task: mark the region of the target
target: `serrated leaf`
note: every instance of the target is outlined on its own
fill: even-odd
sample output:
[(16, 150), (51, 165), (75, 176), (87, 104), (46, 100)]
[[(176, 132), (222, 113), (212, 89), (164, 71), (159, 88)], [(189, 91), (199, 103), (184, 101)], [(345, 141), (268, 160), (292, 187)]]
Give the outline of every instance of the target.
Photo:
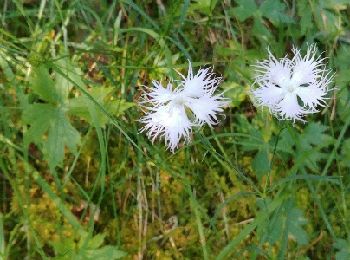
[[(302, 211), (296, 207), (294, 202), (291, 198), (282, 203), (282, 205), (275, 210), (272, 216), (268, 222), (264, 223), (265, 226), (262, 226), (260, 233), (261, 238), (260, 239), (262, 243), (267, 242), (273, 244), (277, 242), (284, 243), (289, 241), (283, 241), (284, 237), (283, 234), (288, 234), (288, 237), (296, 241), (298, 245), (303, 245), (307, 244), (308, 240), (308, 236), (306, 232), (303, 227), (307, 222), (303, 215)], [(262, 231), (265, 230), (265, 232)]]
[(338, 260), (346, 260), (350, 259), (350, 243), (347, 241), (343, 239), (336, 239), (336, 241), (334, 245), (334, 249), (335, 248), (339, 250), (335, 255), (335, 259)]
[(192, 11), (192, 10), (196, 10), (201, 12), (207, 15), (210, 15), (214, 9), (218, 1), (219, 0), (195, 0), (194, 3), (191, 4), (189, 9)]
[[(89, 98), (84, 95), (69, 100), (68, 107), (68, 112), (72, 115), (78, 116), (84, 119), (91, 124), (96, 126), (103, 127), (108, 121), (108, 117), (101, 111), (97, 108), (95, 104)], [(107, 88), (97, 87), (89, 90), (90, 95), (98, 102), (103, 105), (106, 110), (115, 116), (119, 116), (123, 114), (126, 110), (134, 105), (134, 103), (123, 100), (114, 100), (110, 99), (110, 95), (114, 89), (112, 88)], [(91, 108), (94, 112), (94, 117), (90, 114)]]
[(80, 143), (80, 135), (78, 131), (71, 125), (63, 110), (58, 108), (55, 112), (52, 118), (50, 118), (50, 127), (48, 131), (48, 139), (44, 146), (43, 152), (46, 153), (48, 159), (50, 168), (52, 169), (56, 166), (60, 165), (64, 158), (64, 148), (67, 147), (73, 153), (75, 153), (77, 147)]
[(327, 127), (318, 122), (317, 123), (313, 122), (310, 122), (302, 134), (301, 139), (301, 143), (302, 147), (306, 149), (311, 147), (313, 145), (321, 146), (326, 146), (330, 143), (332, 142), (332, 138), (326, 134), (325, 133), (327, 129)]
[[(29, 142), (33, 142), (41, 147), (51, 169), (61, 164), (64, 157), (64, 148), (67, 147), (72, 153), (76, 152), (76, 148), (80, 143), (80, 133), (71, 125), (62, 108), (54, 106), (50, 104), (32, 104), (27, 107), (23, 116), (23, 120), (30, 125), (30, 127), (26, 135)], [(45, 134), (47, 135), (47, 140), (43, 139)]]
[(266, 27), (263, 22), (263, 19), (261, 17), (257, 17), (259, 18), (254, 19), (254, 22), (252, 30), (254, 34), (266, 41), (267, 41), (271, 34), (269, 30)]
[(100, 247), (103, 243), (106, 236), (106, 234), (105, 233), (101, 233), (99, 234), (98, 234), (91, 238), (91, 239), (88, 244), (88, 247), (91, 249), (96, 249)]
[(108, 245), (98, 249), (92, 250), (88, 250), (87, 255), (88, 259), (92, 259), (109, 260), (119, 259), (125, 257), (127, 254), (123, 251), (120, 250), (116, 247), (109, 245)]
[(53, 80), (50, 76), (48, 68), (43, 65), (42, 65), (38, 67), (34, 67), (29, 81), (30, 87), (33, 91), (36, 94), (43, 100), (52, 103), (56, 103), (58, 100), (58, 96), (56, 92), (55, 86), (55, 82)]
[[(119, 259), (128, 255), (123, 251), (119, 250), (117, 246), (108, 245), (102, 246), (105, 238), (105, 234), (99, 234), (95, 236), (89, 238), (88, 232), (81, 230), (80, 231), (76, 238), (69, 238), (65, 240), (58, 242), (51, 243), (54, 249), (56, 257), (53, 259), (60, 260), (72, 259), (83, 260), (87, 259), (92, 260), (98, 259), (105, 260), (110, 260)], [(85, 240), (88, 239), (88, 241)]]
[[(33, 104), (28, 106), (24, 111), (23, 116), (23, 121), (29, 124), (30, 126), (26, 134), (26, 139), (27, 137), (29, 142), (33, 142), (39, 145), (41, 145), (43, 141), (43, 136), (48, 130), (50, 126), (50, 120), (54, 114), (54, 107), (49, 104), (44, 104), (39, 103)], [(45, 113), (41, 112), (45, 111)]]
[(301, 34), (303, 35), (314, 27), (312, 10), (308, 1), (298, 1), (296, 2), (297, 6), (297, 12), (300, 18), (300, 22), (297, 24), (300, 24), (301, 30)]
[(259, 9), (262, 15), (263, 16), (269, 19), (274, 25), (278, 25), (280, 23), (289, 23), (294, 22), (292, 18), (288, 16), (285, 10), (286, 9), (286, 5), (278, 0), (265, 0), (261, 5)]
[(268, 147), (265, 147), (265, 146), (261, 148), (255, 156), (253, 161), (252, 164), (254, 171), (257, 175), (258, 179), (261, 180), (261, 179), (264, 175), (270, 171), (270, 163), (269, 158)]
[(301, 210), (297, 208), (290, 204), (287, 213), (287, 218), (289, 234), (291, 234), (296, 241), (299, 245), (303, 245), (307, 244), (308, 240), (308, 237), (307, 232), (303, 229), (303, 225), (307, 224), (307, 220), (305, 219)]
[(232, 10), (232, 14), (237, 17), (237, 19), (241, 22), (245, 21), (248, 18), (254, 16), (258, 8), (257, 7), (255, 0), (237, 0), (238, 7), (233, 8)]
[(61, 73), (55, 71), (55, 87), (57, 95), (59, 96), (62, 103), (66, 102), (68, 100), (68, 96), (69, 92), (73, 86), (71, 81), (68, 80), (68, 78), (75, 80), (77, 78), (76, 75), (78, 75), (79, 70), (73, 66), (68, 58), (69, 57), (65, 57), (56, 61), (54, 69), (59, 68)]

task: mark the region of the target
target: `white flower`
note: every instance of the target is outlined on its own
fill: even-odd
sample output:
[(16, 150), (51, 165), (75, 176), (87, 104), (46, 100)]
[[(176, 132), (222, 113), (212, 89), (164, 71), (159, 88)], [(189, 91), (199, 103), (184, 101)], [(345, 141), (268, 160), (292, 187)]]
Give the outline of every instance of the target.
[(278, 118), (290, 120), (298, 120), (306, 122), (301, 118), (307, 114), (318, 112), (317, 106), (326, 107), (326, 95), (331, 90), (327, 87), (332, 82), (333, 76), (330, 71), (326, 69), (325, 58), (316, 55), (317, 50), (315, 45), (310, 45), (305, 56), (300, 55), (300, 50), (293, 48), (294, 58), (290, 59), (286, 57), (277, 59), (269, 52), (269, 59), (259, 62), (255, 66), (256, 75), (255, 83), (259, 86), (251, 91), (253, 96), (259, 105), (268, 107), (273, 114)]
[(193, 127), (200, 126), (207, 124), (210, 126), (217, 124), (217, 113), (223, 112), (223, 107), (228, 103), (222, 93), (214, 96), (215, 91), (222, 79), (214, 74), (210, 68), (200, 69), (196, 75), (193, 75), (192, 68), (190, 63), (187, 77), (180, 74), (183, 80), (178, 82), (178, 86), (174, 89), (172, 84), (168, 83), (165, 89), (159, 81), (153, 81), (153, 87), (149, 88), (149, 92), (145, 93), (141, 105), (145, 106), (147, 110), (146, 114), (139, 121), (145, 125), (141, 128), (141, 132), (147, 132), (147, 136), (153, 141), (158, 138), (164, 137), (166, 146), (173, 152), (177, 148), (179, 143), (183, 137), (186, 142), (190, 142), (190, 135)]

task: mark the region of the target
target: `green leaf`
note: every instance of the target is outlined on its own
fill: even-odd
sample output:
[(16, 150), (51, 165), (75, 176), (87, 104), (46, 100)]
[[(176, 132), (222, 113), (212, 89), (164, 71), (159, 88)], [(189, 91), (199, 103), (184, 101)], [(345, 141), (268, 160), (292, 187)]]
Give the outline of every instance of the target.
[(231, 100), (231, 106), (233, 107), (237, 107), (241, 104), (240, 103), (244, 101), (247, 95), (247, 93), (248, 87), (244, 88), (239, 84), (235, 82), (226, 82), (222, 84), (222, 88), (225, 89), (225, 96)]
[(102, 247), (103, 241), (104, 243), (105, 234), (99, 234), (91, 238), (85, 230), (79, 230), (81, 231), (76, 233), (76, 238), (69, 238), (60, 242), (51, 243), (54, 249), (56, 257), (54, 259), (59, 260), (71, 259), (86, 260), (84, 259), (93, 260), (97, 259), (106, 260), (110, 260), (119, 259), (128, 255), (123, 251), (119, 250), (117, 246), (107, 245)]
[(323, 152), (322, 148), (329, 146), (332, 143), (333, 139), (332, 137), (326, 134), (327, 127), (320, 123), (310, 122), (303, 132), (298, 137), (298, 141), (296, 142), (297, 146), (295, 152), (295, 161), (301, 166), (309, 168), (315, 172), (319, 171), (319, 166), (318, 162), (328, 156), (328, 154)]
[[(87, 97), (83, 95), (76, 98), (69, 100), (68, 107), (68, 113), (80, 117), (84, 119), (92, 125), (100, 127), (104, 127), (108, 121), (108, 117)], [(111, 94), (114, 88), (107, 88), (97, 87), (89, 90), (90, 95), (97, 101), (104, 106), (107, 111), (112, 114), (116, 116), (121, 116), (128, 109), (134, 105), (134, 103), (123, 100), (111, 100)], [(93, 118), (90, 112), (90, 111), (94, 110), (94, 116)]]
[(310, 5), (308, 1), (298, 1), (296, 2), (297, 6), (297, 12), (299, 17), (300, 15), (300, 22), (297, 24), (300, 24), (301, 30), (301, 34), (304, 35), (310, 30), (314, 27), (312, 10)]
[(98, 248), (103, 244), (106, 234), (102, 233), (95, 235), (90, 241), (89, 240), (88, 247), (91, 249), (96, 249)]
[[(294, 200), (288, 199), (275, 211), (270, 222), (267, 225), (266, 235), (263, 236), (264, 240), (272, 244), (284, 239), (282, 235), (285, 232), (299, 244), (297, 245), (303, 245), (307, 244), (308, 240), (308, 236), (306, 232), (302, 227), (308, 222), (303, 216), (303, 214), (301, 210), (295, 207)], [(279, 225), (280, 228), (275, 228)]]
[(93, 259), (108, 260), (119, 259), (125, 257), (127, 254), (123, 251), (120, 250), (116, 247), (109, 245), (108, 245), (98, 249), (92, 250), (88, 250), (87, 255), (88, 259)]
[(339, 250), (336, 254), (335, 257), (336, 260), (346, 260), (350, 259), (350, 243), (347, 241), (343, 239), (337, 239), (334, 245), (334, 249), (335, 248)]
[(218, 1), (219, 0), (195, 0), (194, 3), (191, 4), (189, 8), (192, 12), (192, 10), (197, 10), (207, 15), (211, 15), (212, 11), (213, 11)]
[(329, 145), (332, 141), (332, 138), (326, 134), (325, 133), (327, 129), (327, 127), (323, 125), (319, 122), (315, 123), (316, 122), (310, 122), (302, 134), (302, 138), (300, 138), (302, 149), (308, 149), (312, 147), (313, 146), (325, 146)]
[(248, 18), (255, 15), (256, 12), (258, 8), (257, 7), (255, 0), (237, 0), (238, 7), (232, 9), (232, 14), (237, 17), (237, 19), (241, 22), (245, 21)]
[(72, 153), (76, 153), (76, 149), (80, 142), (80, 135), (78, 131), (72, 126), (62, 110), (58, 108), (55, 111), (54, 116), (50, 120), (50, 127), (48, 133), (48, 139), (44, 148), (44, 153), (46, 153), (49, 163), (51, 169), (58, 165), (63, 161), (64, 157), (64, 149), (66, 145)]
[(38, 67), (33, 67), (33, 70), (30, 79), (29, 83), (31, 88), (35, 94), (36, 94), (42, 99), (45, 101), (52, 103), (56, 103), (58, 100), (58, 96), (55, 89), (55, 84), (53, 80), (50, 76), (48, 68), (43, 65), (42, 65)]
[(268, 147), (264, 146), (258, 152), (254, 158), (253, 163), (252, 161), (252, 166), (259, 180), (267, 173), (270, 171), (270, 163), (269, 158)]
[(287, 14), (285, 10), (286, 8), (285, 4), (281, 2), (278, 0), (265, 0), (261, 5), (259, 9), (260, 9), (262, 16), (263, 16), (269, 19), (274, 25), (278, 25), (280, 23), (289, 23), (293, 22), (293, 19), (289, 16)]
[(264, 22), (262, 18), (260, 17), (256, 17), (258, 18), (254, 19), (254, 22), (252, 30), (254, 34), (266, 41), (268, 41), (268, 39), (271, 35), (270, 31), (267, 29), (263, 22)]
[(289, 234), (293, 236), (293, 237), (299, 245), (304, 245), (308, 243), (308, 236), (307, 232), (303, 229), (303, 225), (307, 224), (307, 220), (305, 219), (301, 210), (291, 205), (288, 209), (287, 222)]
[[(70, 151), (74, 153), (76, 152), (76, 148), (80, 143), (80, 134), (70, 123), (62, 107), (56, 107), (50, 104), (31, 104), (25, 110), (23, 116), (23, 120), (30, 125), (30, 127), (26, 135), (28, 142), (33, 142), (41, 147), (51, 169), (61, 164), (64, 157), (64, 149), (66, 145)], [(44, 139), (44, 134), (47, 134), (47, 138)]]
[(26, 139), (27, 137), (29, 142), (33, 142), (39, 145), (41, 145), (43, 141), (43, 136), (48, 130), (50, 126), (50, 120), (54, 114), (54, 107), (49, 104), (43, 104), (39, 103), (30, 105), (24, 109), (23, 118), (24, 122), (29, 124), (30, 126), (26, 134)]
[(56, 70), (55, 77), (55, 86), (56, 94), (60, 99), (61, 102), (64, 103), (68, 100), (68, 96), (69, 92), (73, 86), (71, 82), (67, 79), (69, 78), (74, 79), (75, 82), (80, 82), (81, 80), (80, 73), (80, 69), (74, 67), (68, 58), (69, 57), (65, 57), (56, 61), (53, 68), (55, 70), (56, 66), (59, 68), (61, 73), (58, 73)]

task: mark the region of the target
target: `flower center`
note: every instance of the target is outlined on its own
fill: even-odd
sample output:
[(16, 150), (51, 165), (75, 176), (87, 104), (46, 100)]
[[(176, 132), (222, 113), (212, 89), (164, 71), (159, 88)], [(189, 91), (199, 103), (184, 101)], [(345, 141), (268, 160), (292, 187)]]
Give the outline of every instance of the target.
[(287, 91), (290, 93), (293, 93), (295, 89), (294, 86), (290, 85), (287, 87)]
[(178, 95), (174, 98), (174, 103), (177, 105), (181, 105), (182, 107), (185, 103), (185, 97), (184, 99), (183, 95)]
[(295, 91), (295, 87), (293, 83), (291, 82), (287, 82), (285, 86), (285, 90), (290, 93), (293, 93)]

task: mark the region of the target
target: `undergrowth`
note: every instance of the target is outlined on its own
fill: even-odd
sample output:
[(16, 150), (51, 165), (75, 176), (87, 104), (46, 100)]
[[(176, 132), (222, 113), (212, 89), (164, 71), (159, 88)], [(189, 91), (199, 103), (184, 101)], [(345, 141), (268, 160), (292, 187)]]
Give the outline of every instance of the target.
[[(91, 0), (1, 0), (0, 5), (0, 176), (1, 187), (0, 248), (1, 259), (283, 259), (350, 259), (349, 214), (350, 165), (349, 100), (350, 62), (350, 5), (348, 0), (264, 0), (199, 0), (193, 1)], [(139, 118), (144, 114), (138, 104), (142, 91), (155, 79), (180, 79), (176, 71), (186, 72), (189, 59), (196, 68), (214, 65), (215, 72), (223, 76), (224, 82), (220, 87), (231, 101), (217, 127), (194, 130), (190, 145), (183, 144), (174, 154), (166, 150), (162, 141), (150, 142), (140, 130)], [(328, 106), (315, 115), (309, 116), (307, 124), (279, 121), (271, 117), (268, 111), (254, 108), (249, 98), (249, 86), (253, 84), (252, 64), (266, 57), (268, 47), (279, 57), (291, 52), (293, 45), (304, 49), (313, 42), (328, 60), (329, 66), (335, 73), (334, 90), (328, 100)]]

